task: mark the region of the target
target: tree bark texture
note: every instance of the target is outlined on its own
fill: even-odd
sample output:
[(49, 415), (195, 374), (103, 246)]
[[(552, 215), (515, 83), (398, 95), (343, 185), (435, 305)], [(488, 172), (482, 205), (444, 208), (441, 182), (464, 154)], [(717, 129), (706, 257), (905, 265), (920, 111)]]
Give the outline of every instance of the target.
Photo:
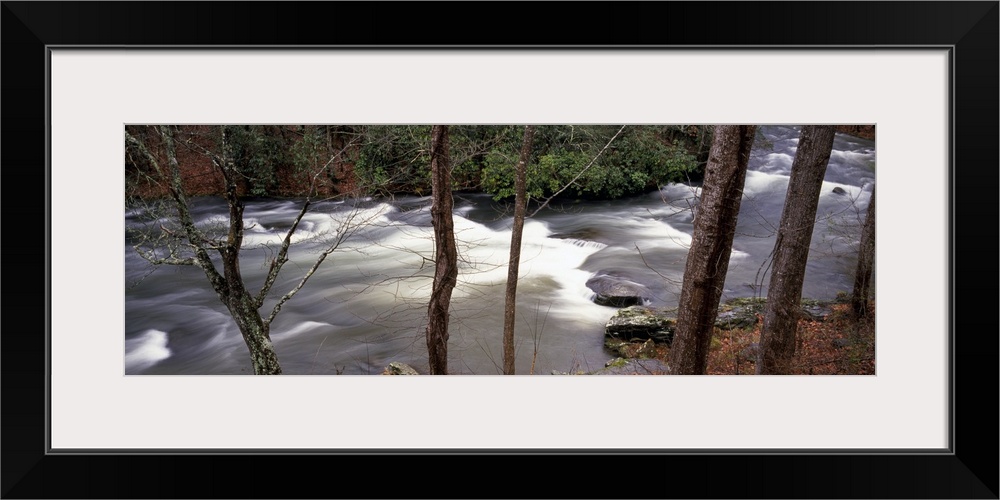
[(430, 375), (447, 375), (447, 352), (450, 297), (457, 281), (457, 251), (454, 234), (453, 215), (453, 200), (451, 188), (451, 172), (449, 152), (449, 132), (447, 126), (434, 125), (431, 130), (432, 222), (434, 230), (435, 250), (435, 271), (428, 308), (428, 323), (426, 329), (426, 339), (428, 350)]
[(237, 193), (237, 174), (228, 154), (225, 134), (223, 134), (222, 155), (216, 159), (217, 166), (222, 172), (226, 181), (225, 199), (229, 208), (229, 225), (226, 241), (216, 246), (222, 258), (223, 271), (220, 275), (205, 249), (210, 246), (194, 225), (181, 184), (181, 180), (172, 133), (168, 127), (161, 127), (171, 173), (171, 192), (176, 204), (189, 241), (195, 249), (196, 258), (220, 299), (226, 306), (237, 325), (249, 350), (254, 373), (260, 375), (275, 375), (281, 373), (281, 368), (269, 336), (269, 324), (260, 315), (258, 302), (246, 289), (241, 275), (239, 258), (244, 234), (243, 202)]
[(865, 221), (863, 225), (852, 297), (852, 310), (856, 319), (863, 319), (869, 317), (869, 298), (871, 278), (874, 262), (876, 240), (875, 242), (876, 228), (875, 190), (873, 187)]
[(534, 133), (534, 126), (528, 125), (525, 129), (519, 159), (516, 170), (515, 187), (515, 205), (510, 250), (508, 273), (505, 294), (504, 324), (503, 331), (503, 374), (508, 375), (515, 375), (515, 351), (514, 338), (516, 311), (516, 295), (522, 239), (527, 200), (526, 191), (526, 166), (530, 158)]
[(821, 188), (831, 153), (835, 132), (835, 126), (803, 126), (794, 160), (773, 255), (772, 272), (769, 284), (756, 370), (757, 374), (787, 374), (790, 370), (789, 364), (795, 352), (795, 344), (802, 289)]
[(244, 233), (244, 203), (238, 192), (239, 170), (233, 163), (225, 128), (223, 128), (222, 155), (217, 160), (226, 182), (225, 197), (229, 210), (229, 227), (226, 241), (220, 249), (226, 286), (224, 302), (237, 324), (250, 351), (254, 373), (258, 375), (276, 375), (282, 372), (269, 336), (269, 326), (260, 315), (259, 305), (254, 297), (246, 288), (241, 275), (240, 254)]
[(669, 355), (669, 373), (679, 375), (705, 374), (708, 352), (728, 267), (742, 197), (748, 162), (756, 131), (756, 126), (715, 126), (701, 195), (696, 214), (691, 246), (687, 258), (678, 310), (677, 324)]

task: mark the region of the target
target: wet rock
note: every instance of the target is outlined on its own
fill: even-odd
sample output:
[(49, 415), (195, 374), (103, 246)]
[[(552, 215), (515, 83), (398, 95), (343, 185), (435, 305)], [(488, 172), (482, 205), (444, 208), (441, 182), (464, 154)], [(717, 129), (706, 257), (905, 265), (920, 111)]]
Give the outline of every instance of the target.
[(676, 315), (674, 311), (644, 306), (631, 306), (620, 310), (606, 323), (606, 337), (622, 340), (644, 340), (651, 339), (655, 342), (670, 344), (673, 339), (676, 321)]
[(652, 298), (648, 288), (627, 278), (604, 272), (600, 272), (586, 282), (586, 286), (596, 294), (592, 300), (597, 304), (614, 307), (627, 307), (635, 305), (643, 305)]
[(549, 237), (561, 239), (572, 239), (594, 241), (599, 241), (602, 235), (598, 228), (582, 228), (574, 231), (553, 234)]

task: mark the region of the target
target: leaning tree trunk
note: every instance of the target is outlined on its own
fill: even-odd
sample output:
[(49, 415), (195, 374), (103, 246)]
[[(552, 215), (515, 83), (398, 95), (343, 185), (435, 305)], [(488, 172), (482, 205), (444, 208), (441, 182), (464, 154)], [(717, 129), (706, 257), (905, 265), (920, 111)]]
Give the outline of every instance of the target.
[(426, 329), (426, 340), (428, 349), (430, 375), (447, 375), (447, 354), (449, 309), (452, 292), (457, 280), (457, 255), (452, 214), (453, 204), (449, 158), (449, 132), (447, 126), (433, 125), (431, 131), (432, 221), (434, 230), (435, 250), (435, 271), (428, 309), (428, 323)]
[(852, 311), (856, 319), (860, 320), (869, 317), (869, 301), (870, 285), (875, 253), (875, 235), (876, 231), (875, 204), (875, 192), (873, 188), (867, 211), (866, 219), (863, 225), (852, 297)]
[(696, 214), (692, 240), (687, 259), (678, 311), (677, 324), (669, 355), (669, 373), (688, 375), (706, 373), (708, 352), (728, 267), (741, 201), (749, 157), (756, 130), (755, 126), (716, 126), (714, 132), (701, 195)]
[(510, 249), (508, 273), (505, 295), (504, 324), (503, 331), (503, 371), (505, 375), (515, 375), (515, 357), (514, 334), (516, 303), (516, 293), (523, 228), (526, 211), (526, 166), (530, 158), (534, 131), (534, 126), (529, 125), (525, 127), (521, 151), (516, 171), (515, 186), (515, 207)]
[(773, 255), (772, 272), (769, 284), (756, 369), (756, 374), (787, 374), (790, 370), (790, 362), (795, 352), (796, 329), (800, 313), (801, 294), (820, 192), (832, 149), (835, 132), (835, 126), (804, 126), (801, 131), (798, 146), (794, 160)]

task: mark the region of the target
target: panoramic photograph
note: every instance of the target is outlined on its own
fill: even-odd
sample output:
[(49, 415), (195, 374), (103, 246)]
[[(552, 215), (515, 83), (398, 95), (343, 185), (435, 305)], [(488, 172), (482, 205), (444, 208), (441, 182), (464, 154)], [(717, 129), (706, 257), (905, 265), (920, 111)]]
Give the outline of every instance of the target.
[(863, 124), (675, 125), (568, 124), (236, 125), (133, 124), (124, 126), (124, 375), (875, 375), (875, 225), (876, 126)]

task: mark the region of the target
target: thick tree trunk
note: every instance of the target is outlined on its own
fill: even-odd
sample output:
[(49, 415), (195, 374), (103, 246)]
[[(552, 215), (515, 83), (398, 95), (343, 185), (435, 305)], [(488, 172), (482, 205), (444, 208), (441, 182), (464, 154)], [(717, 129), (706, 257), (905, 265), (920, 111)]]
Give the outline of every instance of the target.
[(222, 259), (225, 290), (219, 293), (239, 328), (250, 353), (254, 373), (258, 375), (276, 375), (282, 372), (269, 336), (269, 325), (260, 315), (258, 303), (246, 289), (241, 273), (240, 262), (240, 255), (244, 233), (244, 203), (238, 194), (236, 181), (239, 177), (228, 150), (228, 143), (225, 130), (223, 130), (222, 157), (218, 159), (226, 184), (225, 196), (229, 209), (229, 228), (226, 241), (220, 250)]
[(874, 187), (867, 210), (866, 220), (863, 225), (854, 285), (852, 295), (852, 310), (856, 319), (866, 319), (869, 314), (869, 299), (871, 277), (873, 269), (875, 250), (876, 219), (875, 214), (875, 192)]
[(434, 125), (431, 130), (432, 220), (435, 238), (435, 271), (428, 309), (428, 323), (426, 329), (426, 340), (428, 348), (430, 375), (447, 375), (447, 354), (449, 309), (452, 292), (457, 280), (457, 250), (454, 236), (453, 215), (453, 201), (451, 185), (448, 126)]
[(202, 269), (220, 299), (226, 306), (237, 325), (250, 352), (254, 374), (281, 374), (281, 369), (269, 337), (269, 323), (262, 318), (259, 312), (259, 304), (246, 289), (241, 276), (239, 256), (243, 238), (244, 227), (243, 216), (244, 204), (237, 194), (234, 167), (230, 162), (225, 132), (223, 132), (222, 157), (215, 159), (226, 180), (225, 197), (230, 211), (229, 228), (226, 241), (218, 249), (222, 259), (223, 273), (218, 272), (206, 249), (216, 244), (210, 244), (196, 227), (181, 183), (181, 176), (171, 127), (162, 126), (159, 131), (165, 144), (169, 170), (170, 192), (178, 210), (179, 218), (188, 240), (195, 252), (194, 263)]
[(269, 324), (263, 320), (251, 295), (245, 290), (241, 284), (236, 290), (231, 289), (230, 294), (226, 301), (226, 306), (237, 325), (249, 350), (253, 368), (256, 375), (277, 375), (282, 373), (274, 348), (269, 336)]
[(515, 207), (512, 231), (508, 272), (505, 295), (504, 323), (503, 332), (503, 371), (505, 375), (515, 375), (515, 352), (514, 339), (516, 303), (516, 294), (523, 229), (526, 210), (526, 165), (530, 159), (534, 130), (534, 126), (528, 125), (525, 129), (521, 150), (516, 172), (515, 187)]
[(835, 132), (835, 126), (804, 126), (801, 131), (798, 146), (794, 160), (773, 255), (772, 272), (769, 284), (756, 371), (759, 374), (787, 374), (790, 370), (789, 364), (795, 352), (796, 333), (799, 316), (802, 287), (822, 184), (831, 153)]
[(706, 373), (708, 352), (728, 267), (741, 201), (748, 162), (756, 130), (755, 126), (716, 126), (714, 132), (701, 195), (696, 214), (692, 240), (687, 259), (678, 311), (677, 324), (669, 355), (669, 370), (671, 374), (689, 375)]

